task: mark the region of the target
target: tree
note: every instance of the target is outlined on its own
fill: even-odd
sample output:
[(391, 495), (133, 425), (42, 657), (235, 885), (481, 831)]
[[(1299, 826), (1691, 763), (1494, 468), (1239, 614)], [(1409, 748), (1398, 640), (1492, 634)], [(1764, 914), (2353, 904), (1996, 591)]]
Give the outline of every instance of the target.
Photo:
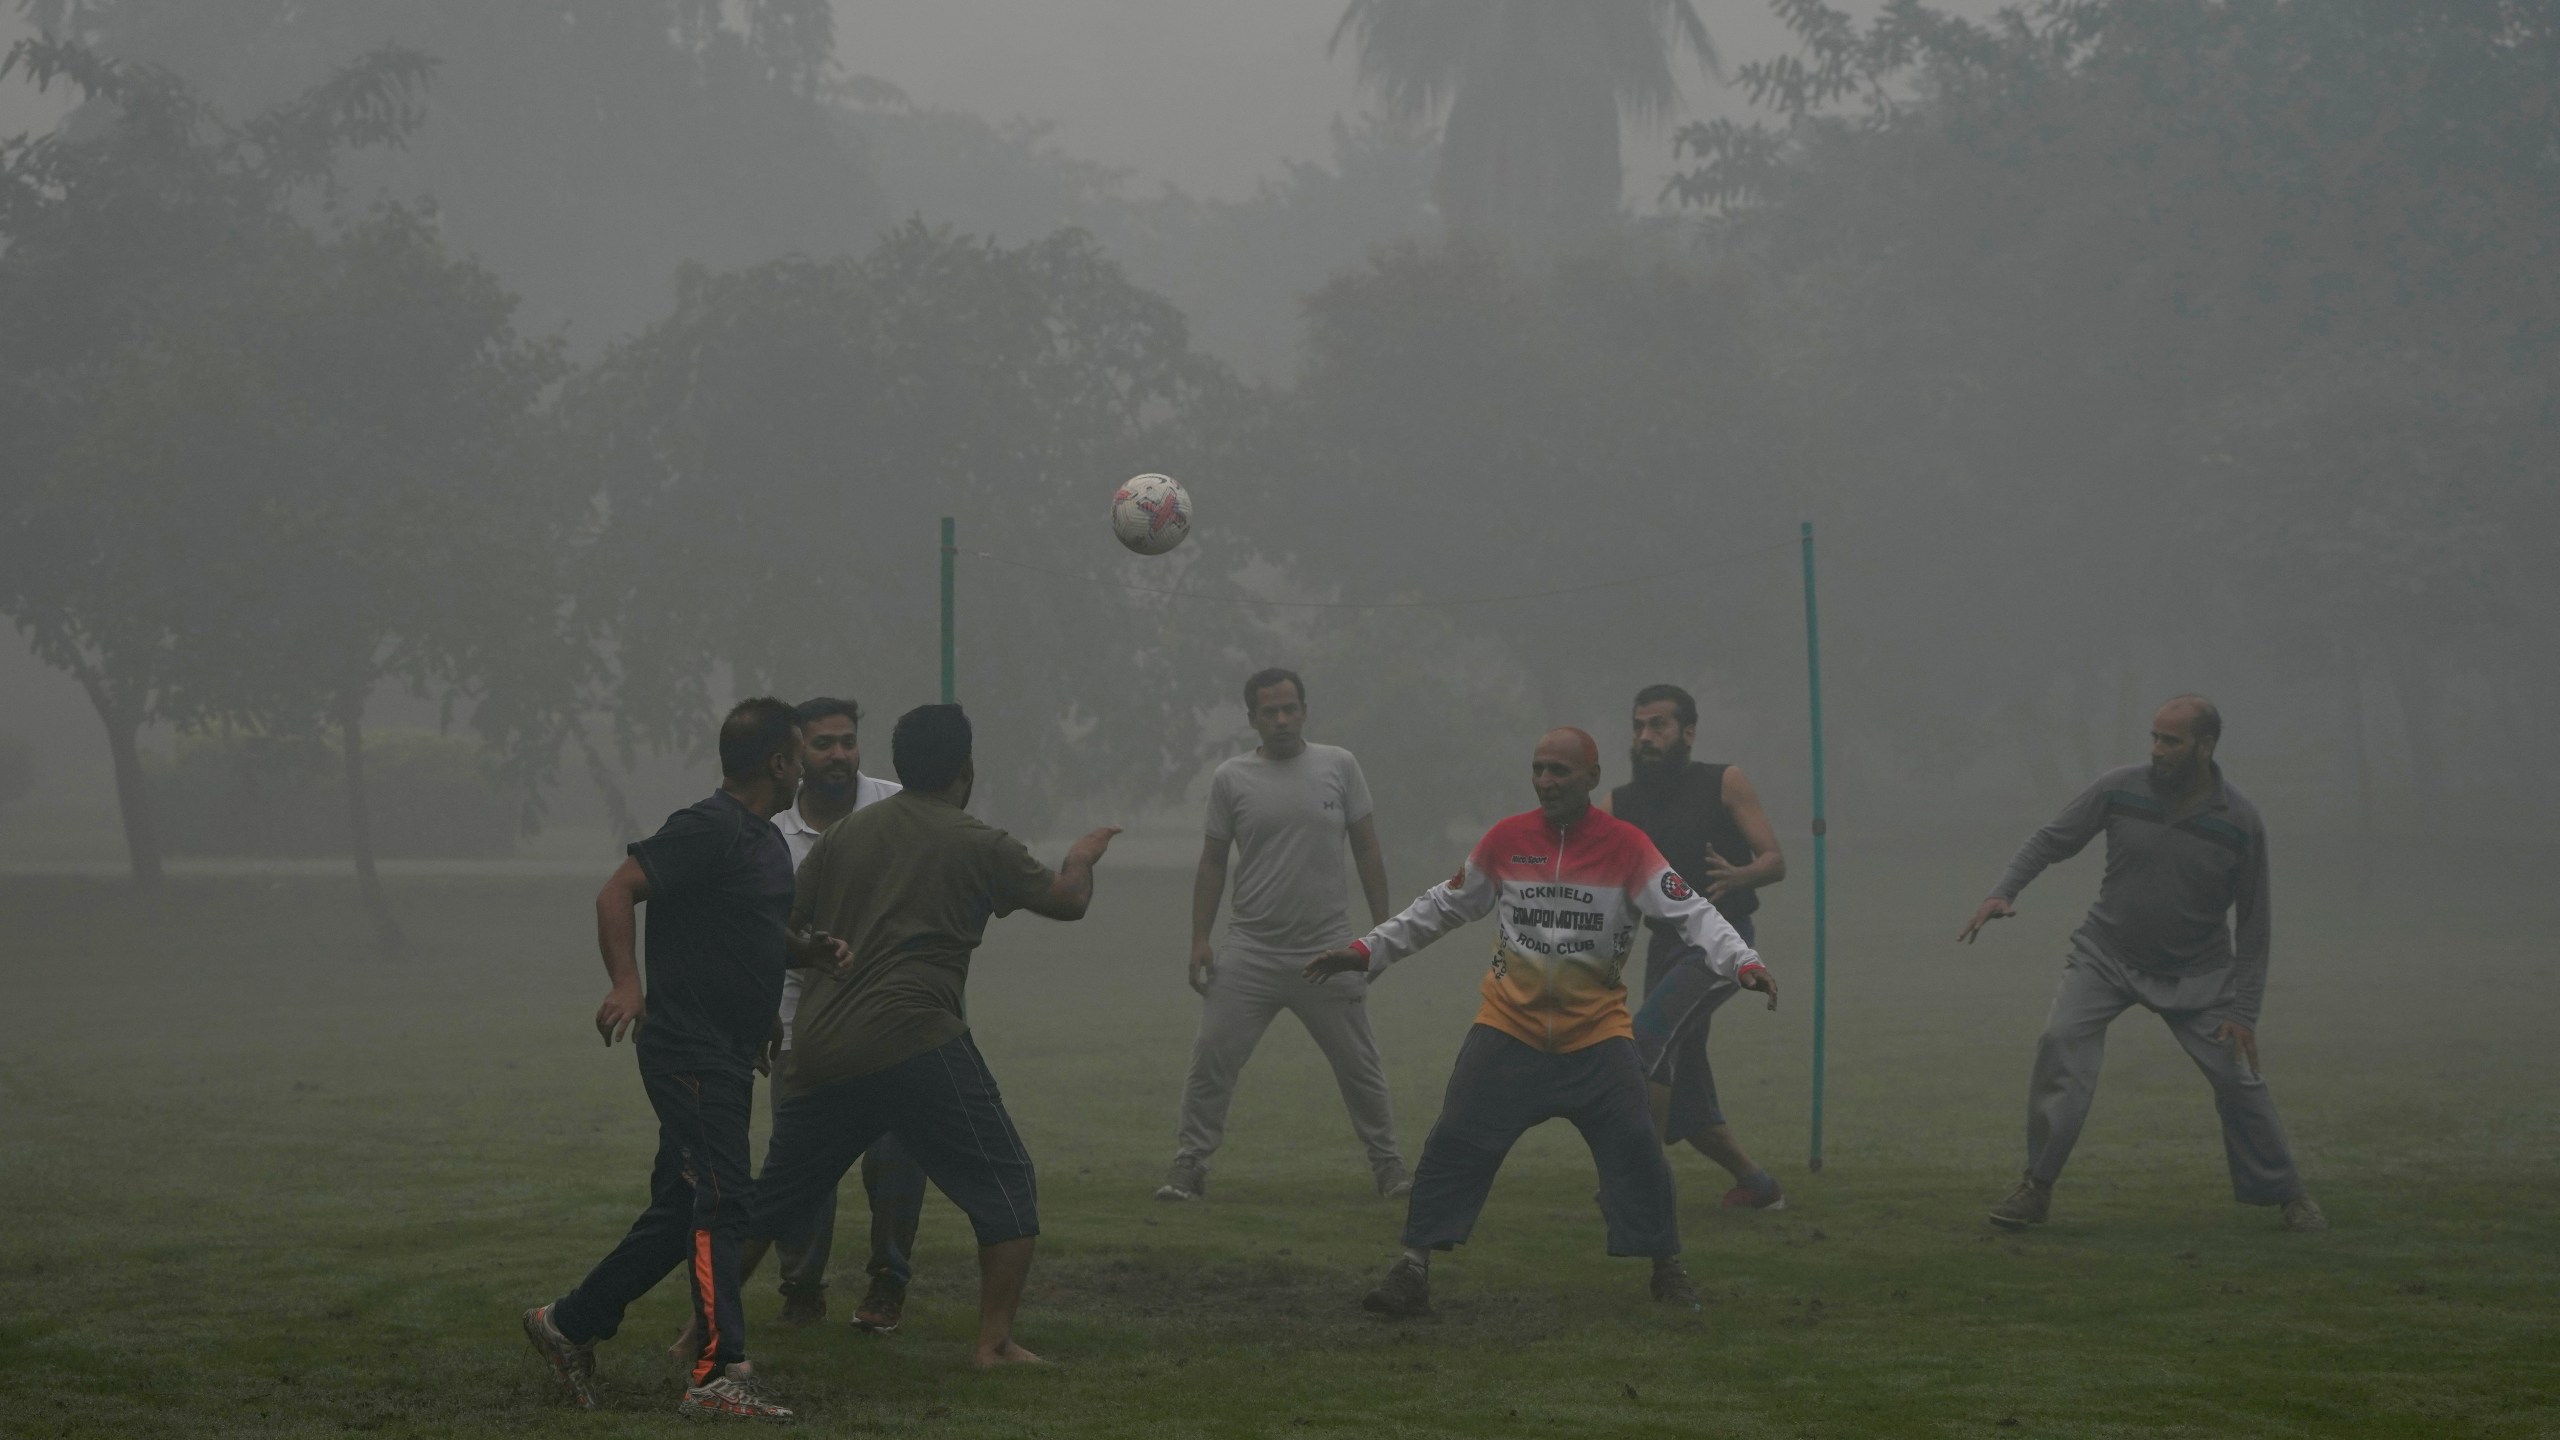
[(531, 333), (565, 332), (589, 354), (662, 312), (678, 264), (743, 265), (794, 252), (827, 253), (866, 245), (891, 218), (827, 99), (834, 62), (834, 8), (821, 0), (336, 0), (18, 0), (35, 25), (116, 58), (166, 67), (211, 103), (237, 114), (263, 109), (379, 46), (397, 45), (436, 61), (436, 86), (417, 97), (419, 123), (400, 148), (344, 159), (338, 177), (351, 195), (431, 205), (457, 252), (475, 255), (527, 301), (522, 322)]
[[(1786, 437), (1765, 422), (1775, 407), (1760, 349), (1769, 328), (1747, 273), (1685, 250), (1656, 251), (1630, 242), (1530, 275), (1469, 248), (1390, 247), (1309, 298), (1306, 349), (1297, 387), (1269, 418), (1272, 434), (1233, 447), (1229, 474), (1245, 477), (1246, 524), (1273, 558), (1305, 577), (1343, 577), (1328, 598), (1362, 601), (1568, 591), (1548, 600), (1457, 612), (1513, 649), (1553, 715), (1579, 714), (1583, 696), (1617, 691), (1630, 668), (1699, 663), (1691, 646), (1710, 638), (1734, 659), (1729, 629), (1787, 594), (1726, 578), (1727, 551), (1789, 539), (1797, 516), (1773, 485)], [(1639, 576), (1649, 588), (1583, 596), (1576, 587)]]
[(1091, 232), (1138, 283), (1178, 304), (1198, 345), (1249, 376), (1286, 377), (1297, 358), (1298, 306), (1303, 297), (1338, 271), (1355, 266), (1374, 246), (1428, 234), (1434, 227), (1429, 195), (1433, 148), (1428, 134), (1415, 126), (1367, 116), (1357, 126), (1336, 121), (1329, 162), (1287, 160), (1283, 175), (1238, 201), (1201, 198), (1171, 188), (1154, 194), (1129, 194), (1130, 172), (1076, 159), (1056, 150), (1045, 127), (1018, 120), (998, 125), (968, 114), (917, 106), (884, 81), (855, 81), (844, 125), (893, 211), (1008, 244), (1022, 244), (1070, 227)]
[[(138, 885), (155, 885), (163, 868), (139, 770), (138, 731), (152, 720), (192, 721), (203, 713), (180, 681), (180, 642), (204, 604), (196, 515), (173, 500), (170, 469), (125, 469), (93, 462), (108, 449), (136, 443), (121, 430), (126, 410), (199, 344), (237, 283), (297, 230), (288, 205), (321, 182), (340, 151), (392, 141), (415, 120), (414, 96), (428, 69), (421, 57), (392, 50), (370, 56), (302, 95), (237, 125), (224, 121), (168, 73), (107, 60), (78, 45), (42, 37), (15, 45), (0, 69), (40, 87), (67, 82), (90, 103), (62, 133), (0, 141), (0, 428), (9, 438), (9, 463), (0, 487), (0, 602), (40, 656), (78, 679), (106, 729), (133, 874)], [(160, 457), (181, 473), (198, 457), (176, 436)], [(229, 382), (216, 368), (189, 381), (216, 388)]]
[(1186, 779), (1198, 757), (1197, 701), (1176, 678), (1223, 638), (1215, 623), (1113, 583), (1159, 585), (1219, 560), (1197, 540), (1172, 561), (1134, 562), (1107, 541), (1102, 509), (1113, 484), (1135, 472), (1183, 469), (1183, 414), (1232, 382), (1194, 352), (1174, 307), (1132, 286), (1087, 237), (1072, 232), (1012, 248), (908, 224), (863, 257), (784, 260), (724, 273), (688, 268), (672, 315), (611, 351), (567, 388), (563, 413), (603, 518), (580, 558), (580, 623), (610, 649), (612, 720), (623, 745), (699, 755), (718, 713), (720, 689), (931, 698), (934, 692), (936, 516), (961, 519), (961, 700), (974, 703), (986, 791), (1032, 821), (1061, 799), (1111, 789), (1153, 792)]
[(244, 726), (281, 738), (329, 736), (340, 754), (359, 891), (391, 951), (401, 940), (374, 868), (361, 724), (367, 699), (386, 679), (482, 706), (474, 720), (533, 767), (582, 668), (561, 646), (553, 540), (582, 514), (582, 496), (549, 482), (557, 468), (530, 464), (538, 402), (561, 368), (556, 345), (519, 340), (509, 322), (514, 302), (484, 269), (448, 258), (425, 217), (394, 206), (325, 233), (294, 215), (296, 197), (322, 183), (344, 145), (396, 139), (416, 119), (409, 98), (426, 70), (417, 57), (387, 53), (268, 114), (234, 127), (165, 74), (106, 60), (64, 42), (34, 41), (11, 58), (38, 78), (70, 77), (94, 103), (67, 135), (11, 144), (0, 221), (0, 313), (10, 314), (7, 395), (29, 438), (0, 516), (10, 611), (43, 656), (80, 678), (108, 729), (137, 880), (157, 878), (159, 849), (140, 781), (136, 736), (145, 721)]
[(422, 216), (388, 206), (340, 233), (281, 248), (259, 286), (240, 295), (214, 353), (180, 362), (218, 361), (226, 377), (218, 412), (176, 407), (120, 427), (119, 439), (175, 437), (192, 450), (206, 434), (247, 431), (228, 465), (196, 462), (165, 481), (197, 510), (201, 611), (184, 630), (184, 688), (199, 708), (283, 738), (327, 736), (338, 753), (358, 890), (389, 953), (404, 943), (377, 876), (363, 722), (369, 700), (387, 682), (477, 708), (479, 728), (538, 772), (590, 662), (561, 631), (558, 544), (584, 516), (588, 494), (536, 449), (543, 398), (562, 370), (557, 342), (525, 342), (510, 324), (515, 302), (481, 266), (449, 257)]
[[(2524, 737), (2560, 718), (2560, 694), (2513, 657), (2560, 641), (2560, 610), (2530, 557), (2557, 544), (2547, 459), (2560, 427), (2547, 399), (2560, 326), (2560, 170), (2547, 137), (2560, 16), (2549, 4), (2401, 5), (2382, 0), (2039, 0), (1977, 25), (1901, 0), (1862, 25), (1818, 0), (1784, 0), (1802, 53), (1744, 67), (1736, 77), (1776, 122), (1689, 126), (1678, 143), (1702, 162), (1674, 191), (1709, 214), (1708, 243), (1758, 266), (1799, 308), (1794, 421), (1812, 472), (1839, 478), (1826, 498), (1905, 541), (1879, 557), (1898, 589), (1932, 601), (1879, 614), (1875, 648), (1841, 647), (1851, 684), (1870, 682), (2029, 754), (2079, 755), (2089, 732), (2126, 736), (2129, 708), (2218, 674), (2287, 710), (2290, 736), (2332, 734), (2356, 789), (2370, 796), (2368, 674), (2390, 680), (2419, 814), (2439, 813), (2459, 758), (2480, 791), (2553, 778)], [(1951, 636), (2000, 638), (1977, 662), (2037, 678), (2052, 707), (1978, 682), (1967, 665), (1909, 665)]]
[(1690, 0), (1580, 0), (1568, 6), (1547, 0), (1350, 0), (1335, 28), (1331, 45), (1354, 44), (1361, 79), (1398, 118), (1423, 122), (1446, 112), (1435, 195), (1452, 234), (1538, 260), (1608, 225), (1620, 209), (1620, 120), (1659, 120), (1678, 104), (1675, 60), (1683, 48), (1711, 74), (1719, 65), (1714, 45)]

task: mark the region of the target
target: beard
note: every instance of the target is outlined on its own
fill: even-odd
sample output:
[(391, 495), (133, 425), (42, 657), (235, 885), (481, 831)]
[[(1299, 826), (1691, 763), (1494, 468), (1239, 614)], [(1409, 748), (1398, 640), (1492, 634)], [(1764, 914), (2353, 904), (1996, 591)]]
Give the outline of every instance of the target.
[(848, 766), (839, 780), (814, 771), (804, 775), (801, 792), (804, 797), (815, 800), (823, 807), (831, 807), (848, 802), (853, 796), (858, 780), (858, 772)]
[(1657, 782), (1675, 775), (1685, 768), (1691, 759), (1691, 748), (1685, 744), (1675, 744), (1665, 750), (1659, 759), (1647, 759), (1641, 750), (1632, 747), (1629, 752), (1632, 772), (1639, 782)]
[(2182, 791), (2191, 784), (2198, 770), (2197, 762), (2191, 757), (2184, 761), (2173, 763), (2154, 761), (2150, 767), (2150, 777), (2155, 789), (2170, 792)]

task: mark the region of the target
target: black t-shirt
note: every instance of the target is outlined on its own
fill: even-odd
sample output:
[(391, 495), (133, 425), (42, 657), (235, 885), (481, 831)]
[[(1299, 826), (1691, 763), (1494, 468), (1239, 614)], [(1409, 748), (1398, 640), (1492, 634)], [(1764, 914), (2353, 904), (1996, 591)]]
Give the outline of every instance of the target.
[(650, 882), (645, 918), (646, 1014), (634, 1040), (639, 1062), (646, 1071), (749, 1073), (775, 1022), (787, 964), (785, 932), (794, 892), (794, 875), (787, 844), (775, 826), (723, 791), (671, 815), (658, 833), (627, 847)]
[[(1702, 894), (1707, 887), (1704, 860), (1709, 847), (1733, 866), (1748, 865), (1757, 856), (1721, 796), (1726, 765), (1692, 761), (1674, 772), (1640, 771), (1636, 780), (1611, 791), (1611, 813), (1643, 830), (1682, 879)], [(1745, 919), (1759, 908), (1757, 890), (1745, 887), (1730, 892), (1716, 906), (1729, 921)]]

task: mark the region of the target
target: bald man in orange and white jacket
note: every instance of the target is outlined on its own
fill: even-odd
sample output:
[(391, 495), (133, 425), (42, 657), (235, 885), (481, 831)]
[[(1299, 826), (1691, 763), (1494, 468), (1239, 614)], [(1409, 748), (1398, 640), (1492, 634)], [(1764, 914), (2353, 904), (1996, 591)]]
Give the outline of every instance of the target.
[(1676, 927), (1693, 949), (1689, 961), (1774, 998), (1774, 983), (1759, 958), (1708, 901), (1691, 891), (1640, 830), (1589, 805), (1600, 775), (1597, 745), (1581, 730), (1563, 729), (1545, 735), (1533, 755), (1532, 779), (1540, 807), (1495, 824), (1456, 874), (1351, 945), (1325, 953), (1305, 968), (1311, 982), (1359, 970), (1371, 976), (1472, 920), (1498, 916), (1497, 944), (1474, 1027), (1461, 1047), (1440, 1115), (1422, 1152), (1403, 1236), (1405, 1252), (1363, 1305), (1391, 1317), (1428, 1314), (1428, 1255), (1467, 1240), (1505, 1155), (1524, 1131), (1549, 1119), (1566, 1118), (1581, 1132), (1597, 1163), (1609, 1254), (1653, 1258), (1652, 1295), (1694, 1307), (1697, 1296), (1680, 1265), (1674, 1182), (1654, 1127), (1623, 971), (1644, 920)]

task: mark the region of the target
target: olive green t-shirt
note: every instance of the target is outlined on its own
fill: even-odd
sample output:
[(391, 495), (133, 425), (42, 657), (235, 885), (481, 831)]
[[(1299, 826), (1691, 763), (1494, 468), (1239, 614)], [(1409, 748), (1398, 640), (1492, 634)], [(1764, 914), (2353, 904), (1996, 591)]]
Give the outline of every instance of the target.
[(780, 1083), (786, 1095), (884, 1069), (966, 1033), (963, 997), (969, 962), (989, 918), (1010, 913), (1045, 890), (1049, 872), (1019, 841), (947, 802), (909, 790), (852, 813), (828, 828), (799, 867), (791, 917), (794, 928), (813, 926), (845, 941), (855, 954), (850, 971), (840, 978), (819, 970), (802, 971), (804, 986)]

